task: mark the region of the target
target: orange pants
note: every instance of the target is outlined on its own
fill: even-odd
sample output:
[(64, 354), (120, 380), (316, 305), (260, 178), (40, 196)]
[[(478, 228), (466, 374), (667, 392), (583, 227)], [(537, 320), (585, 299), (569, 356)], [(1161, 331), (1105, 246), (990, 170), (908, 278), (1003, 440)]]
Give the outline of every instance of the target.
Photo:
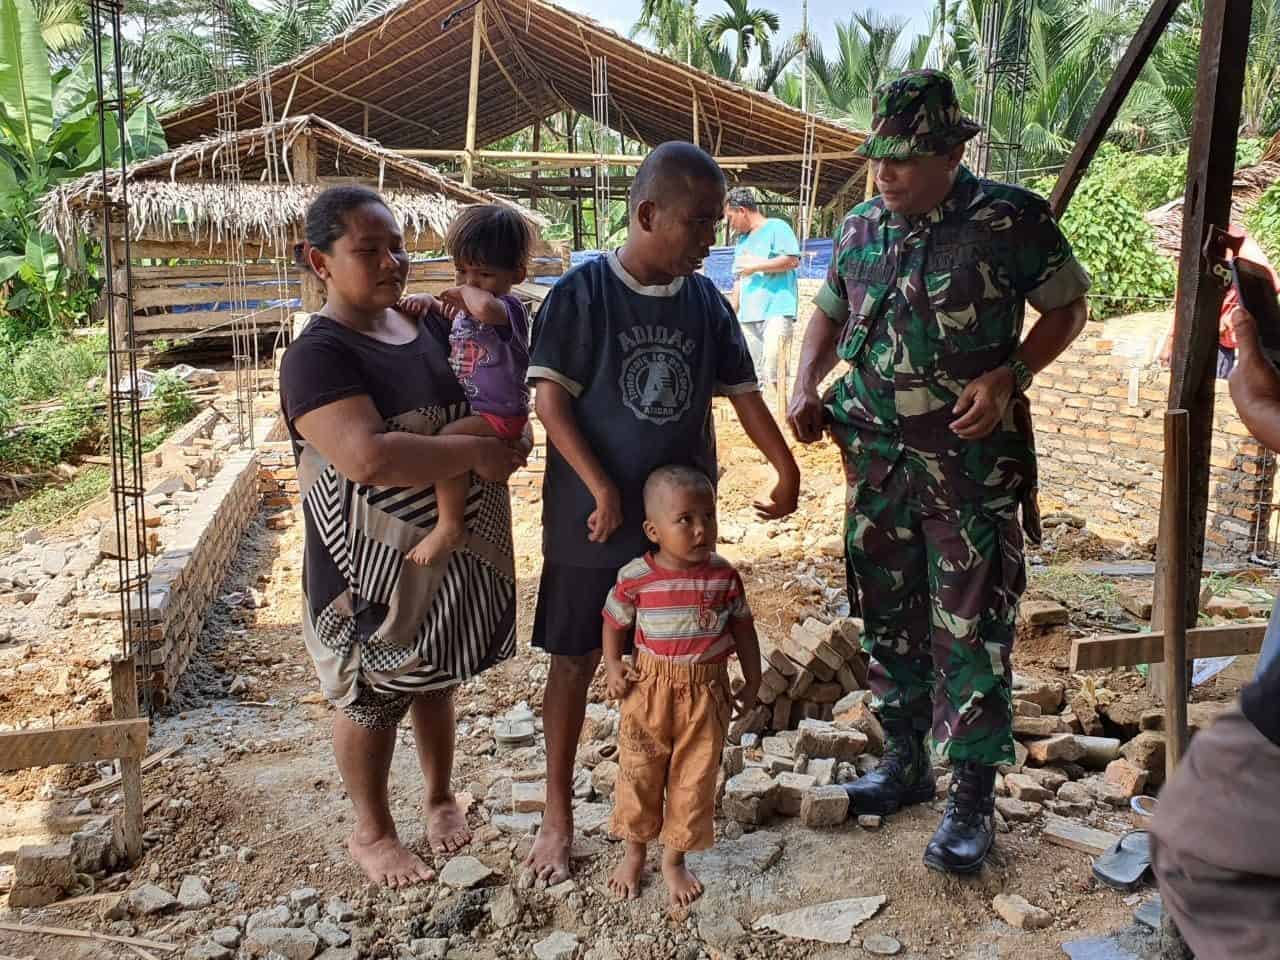
[(663, 659), (638, 651), (635, 666), (640, 676), (622, 702), (617, 781), (611, 827), (615, 837), (644, 844), (659, 838), (666, 847), (682, 851), (706, 849), (713, 845), (717, 777), (730, 717), (730, 688), (725, 664), (686, 664)]

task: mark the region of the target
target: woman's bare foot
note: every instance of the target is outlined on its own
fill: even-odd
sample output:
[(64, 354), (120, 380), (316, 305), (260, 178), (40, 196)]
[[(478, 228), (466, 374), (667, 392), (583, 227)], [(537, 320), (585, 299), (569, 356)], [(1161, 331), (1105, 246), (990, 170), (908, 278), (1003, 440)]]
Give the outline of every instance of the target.
[(462, 545), (466, 537), (465, 525), (460, 524), (454, 525), (441, 520), (408, 554), (410, 560), (426, 567), (445, 560)]
[(524, 863), (525, 867), (533, 871), (535, 877), (549, 886), (561, 883), (570, 878), (570, 854), (573, 837), (573, 827), (571, 819), (567, 824), (551, 822), (544, 818), (531, 851)]
[(687, 908), (704, 893), (702, 884), (686, 865), (684, 851), (664, 850), (661, 869), (670, 894), (670, 904), (673, 909)]
[(608, 889), (620, 899), (637, 899), (640, 894), (640, 881), (644, 870), (648, 845), (627, 840), (625, 856), (608, 880)]
[(447, 798), (437, 801), (429, 801), (425, 804), (426, 830), (431, 850), (437, 854), (452, 854), (460, 850), (473, 839), (465, 817), (451, 793)]
[(435, 874), (421, 859), (406, 848), (394, 832), (365, 839), (357, 829), (348, 840), (348, 848), (353, 858), (372, 881), (394, 888), (409, 886), (432, 880)]

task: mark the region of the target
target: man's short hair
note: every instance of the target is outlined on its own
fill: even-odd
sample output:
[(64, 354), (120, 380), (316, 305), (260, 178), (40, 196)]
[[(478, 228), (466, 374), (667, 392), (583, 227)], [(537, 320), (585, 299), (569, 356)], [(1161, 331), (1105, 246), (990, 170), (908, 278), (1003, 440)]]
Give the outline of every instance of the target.
[(712, 157), (698, 146), (685, 141), (669, 141), (660, 145), (648, 154), (637, 171), (629, 193), (629, 210), (633, 215), (644, 200), (659, 202), (664, 199), (686, 194), (692, 183), (715, 183), (723, 189), (725, 182), (723, 171)]
[(689, 466), (672, 464), (659, 467), (652, 471), (646, 480), (643, 490), (643, 499), (646, 515), (650, 513), (660, 495), (668, 489), (682, 489), (687, 490), (704, 489), (714, 496), (715, 488), (709, 477), (701, 471)]
[(725, 203), (730, 207), (743, 209), (754, 212), (759, 209), (757, 198), (754, 190), (749, 187), (736, 187), (729, 191)]

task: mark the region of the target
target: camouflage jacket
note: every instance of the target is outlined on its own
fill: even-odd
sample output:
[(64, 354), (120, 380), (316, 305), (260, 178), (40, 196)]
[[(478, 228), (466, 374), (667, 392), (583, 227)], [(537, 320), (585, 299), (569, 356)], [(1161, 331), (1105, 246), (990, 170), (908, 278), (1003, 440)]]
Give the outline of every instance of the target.
[(1019, 489), (1034, 483), (1034, 455), (1029, 427), (1017, 427), (1013, 404), (1003, 423), (987, 438), (969, 442), (952, 434), (953, 407), (967, 383), (1008, 361), (1020, 342), (1026, 301), (1042, 312), (1068, 304), (1088, 291), (1090, 282), (1042, 198), (1022, 188), (978, 179), (962, 166), (948, 198), (929, 213), (911, 218), (886, 210), (880, 197), (857, 206), (844, 220), (835, 237), (830, 270), (814, 303), (834, 322), (843, 324), (837, 353), (850, 367), (825, 398), (836, 439), (853, 458), (851, 482), (864, 480), (879, 486), (893, 466), (909, 452), (935, 480), (940, 502), (985, 503), (991, 509), (1014, 509)]

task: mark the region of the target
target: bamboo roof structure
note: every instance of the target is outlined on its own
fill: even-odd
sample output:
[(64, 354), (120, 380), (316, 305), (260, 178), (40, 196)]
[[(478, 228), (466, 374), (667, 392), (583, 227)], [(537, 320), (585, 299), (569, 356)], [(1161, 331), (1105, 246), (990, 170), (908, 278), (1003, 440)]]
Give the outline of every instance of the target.
[[(798, 194), (807, 157), (822, 163), (807, 202), (825, 205), (864, 177), (864, 160), (854, 154), (866, 135), (828, 119), (812, 117), (771, 96), (697, 70), (612, 32), (591, 19), (538, 0), (405, 0), (400, 4), (230, 92), (241, 128), (260, 124), (261, 85), (267, 86), (277, 111), (316, 114), (395, 150), (412, 150), (441, 159), (518, 159), (480, 149), (566, 110), (593, 117), (593, 66), (598, 57), (607, 60), (609, 124), (625, 137), (651, 147), (668, 140), (692, 140), (712, 152), (737, 182)], [(210, 134), (217, 126), (218, 99), (215, 94), (162, 119), (170, 143), (184, 143)], [(477, 74), (472, 78), (472, 49), (479, 51)]]
[[(1277, 159), (1265, 159), (1254, 165), (1236, 170), (1232, 183), (1231, 223), (1243, 226), (1248, 211), (1267, 189), (1280, 180), (1280, 136), (1276, 137), (1264, 157), (1273, 153)], [(1180, 256), (1182, 236), (1182, 218), (1184, 199), (1180, 197), (1147, 213), (1144, 218), (1154, 228), (1156, 248), (1163, 254), (1176, 260)]]
[[(537, 234), (549, 223), (543, 216), (512, 201), (456, 182), (424, 163), (403, 156), (353, 134), (318, 116), (301, 115), (237, 133), (230, 143), (215, 136), (194, 141), (129, 167), (128, 196), (132, 238), (214, 246), (235, 240), (260, 242), (283, 231), (297, 239), (308, 204), (322, 189), (338, 182), (358, 182), (379, 189), (410, 239), (420, 246), (438, 246), (458, 208), (473, 203), (501, 203), (519, 210)], [(41, 204), (42, 226), (66, 245), (74, 236), (94, 230), (102, 187), (102, 175), (96, 172), (52, 190)], [(306, 141), (315, 167), (303, 177), (294, 168), (300, 143)], [(237, 164), (239, 180), (233, 190), (221, 177), (229, 162)], [(120, 199), (119, 173), (112, 176), (112, 200)], [(275, 153), (274, 180), (267, 176)]]

